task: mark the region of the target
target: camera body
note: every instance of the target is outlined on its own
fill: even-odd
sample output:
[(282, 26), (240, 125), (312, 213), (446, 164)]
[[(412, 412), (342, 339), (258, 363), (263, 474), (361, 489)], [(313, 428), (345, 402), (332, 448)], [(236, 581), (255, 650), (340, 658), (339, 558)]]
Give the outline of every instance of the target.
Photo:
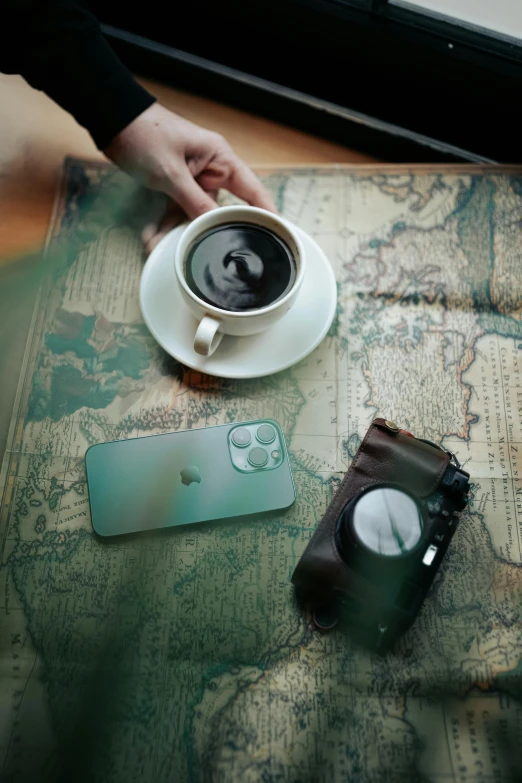
[(450, 543), (458, 523), (458, 514), (466, 507), (469, 490), (469, 474), (461, 469), (453, 455), (433, 443), (417, 438), (385, 419), (376, 419), (370, 427), (349, 469), (295, 570), (292, 579), (298, 600), (310, 612), (317, 629), (328, 630), (340, 621), (347, 622), (362, 641), (382, 652), (413, 623)]

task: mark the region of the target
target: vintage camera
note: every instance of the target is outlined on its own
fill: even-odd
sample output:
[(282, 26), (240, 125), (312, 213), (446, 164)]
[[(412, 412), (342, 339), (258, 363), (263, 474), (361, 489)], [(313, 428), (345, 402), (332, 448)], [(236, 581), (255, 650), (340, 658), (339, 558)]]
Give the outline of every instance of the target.
[(370, 427), (349, 469), (295, 570), (292, 578), (298, 600), (310, 613), (317, 628), (324, 630), (334, 627), (339, 621), (346, 622), (361, 641), (382, 652), (412, 624), (441, 563), (458, 523), (458, 515), (466, 506), (470, 487), (468, 473), (463, 471), (453, 455), (430, 441), (416, 438), (390, 421), (376, 418)]

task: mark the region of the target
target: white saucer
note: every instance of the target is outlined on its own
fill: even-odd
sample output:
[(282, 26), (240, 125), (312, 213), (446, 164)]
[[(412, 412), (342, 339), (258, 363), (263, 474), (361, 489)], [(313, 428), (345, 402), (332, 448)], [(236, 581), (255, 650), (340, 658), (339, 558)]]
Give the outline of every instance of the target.
[(174, 267), (175, 247), (185, 226), (180, 226), (165, 236), (152, 252), (144, 267), (140, 284), (140, 305), (144, 320), (155, 339), (172, 357), (190, 368), (218, 377), (240, 379), (260, 377), (284, 370), (303, 359), (316, 348), (326, 335), (336, 313), (337, 289), (333, 271), (324, 253), (313, 239), (297, 227), (305, 247), (307, 263), (306, 273), (299, 296), (294, 305), (279, 322), (264, 332), (248, 337), (225, 336), (214, 354), (207, 358), (194, 352), (193, 343), (197, 322), (186, 307), (181, 297)]

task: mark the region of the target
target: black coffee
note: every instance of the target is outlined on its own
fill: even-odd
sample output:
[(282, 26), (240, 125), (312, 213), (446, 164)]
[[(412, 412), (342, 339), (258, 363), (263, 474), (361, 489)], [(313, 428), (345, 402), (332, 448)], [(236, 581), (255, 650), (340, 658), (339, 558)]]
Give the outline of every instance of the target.
[(186, 260), (185, 275), (189, 287), (198, 297), (219, 308), (231, 311), (243, 311), (262, 308), (278, 301), (290, 291), (296, 279), (296, 264), (290, 249), (285, 242), (269, 230), (246, 223), (230, 223), (211, 229), (199, 237), (190, 249)]

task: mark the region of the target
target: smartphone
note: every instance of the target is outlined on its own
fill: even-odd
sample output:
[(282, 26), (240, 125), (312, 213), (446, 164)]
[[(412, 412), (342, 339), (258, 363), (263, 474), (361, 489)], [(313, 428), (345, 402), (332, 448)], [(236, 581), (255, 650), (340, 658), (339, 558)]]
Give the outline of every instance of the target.
[(92, 522), (95, 532), (102, 536), (113, 536), (285, 509), (295, 501), (295, 490), (283, 432), (275, 420), (263, 419), (98, 444), (88, 448), (85, 459)]

